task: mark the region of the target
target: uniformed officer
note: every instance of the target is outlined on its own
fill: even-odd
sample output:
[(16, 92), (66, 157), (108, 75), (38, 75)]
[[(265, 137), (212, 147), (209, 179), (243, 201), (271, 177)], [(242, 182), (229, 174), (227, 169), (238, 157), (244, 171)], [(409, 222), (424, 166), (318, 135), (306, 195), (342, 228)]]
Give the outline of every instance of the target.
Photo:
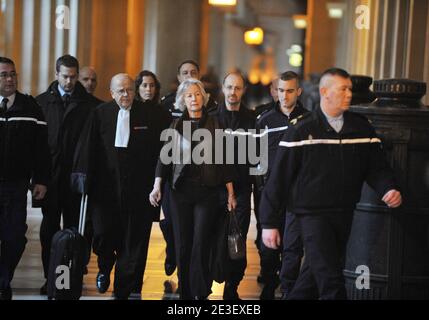
[(11, 283), (16, 268), (23, 254), (27, 240), (25, 236), (27, 228), (26, 222), (27, 212), (27, 198), (28, 186), (31, 179), (33, 186), (33, 199), (42, 200), (45, 196), (50, 176), (50, 168), (51, 160), (49, 152), (47, 132), (47, 125), (41, 109), (33, 97), (25, 95), (17, 91), (18, 78), (14, 62), (10, 58), (0, 57), (0, 189), (0, 301), (12, 299)]
[(273, 79), (270, 85), (270, 95), (273, 99), (269, 102), (256, 107), (255, 109), (255, 113), (257, 117), (258, 117), (264, 113), (271, 110), (275, 108), (276, 105), (279, 100), (277, 91), (279, 79), (277, 79), (279, 78)]
[[(179, 84), (185, 80), (191, 78), (195, 79), (200, 80), (200, 68), (198, 63), (193, 60), (185, 60), (178, 66), (177, 73), (177, 77)], [(174, 91), (161, 98), (161, 105), (169, 111), (174, 119), (180, 118), (183, 113), (175, 104), (176, 98), (176, 91)], [(217, 103), (209, 94), (209, 100), (206, 107), (209, 113), (215, 112), (217, 108)]]
[(385, 158), (380, 139), (376, 136), (375, 131), (366, 118), (348, 111), (352, 95), (352, 84), (349, 73), (341, 69), (333, 68), (324, 72), (320, 82), (321, 108), (304, 117), (288, 129), (280, 142), (273, 169), (262, 196), (261, 203), (261, 222), (263, 229), (263, 240), (265, 245), (274, 249), (279, 246), (281, 238), (278, 230), (281, 223), (280, 209), (285, 202), (287, 209), (296, 215), (301, 228), (306, 255), (305, 261), (289, 299), (347, 299), (343, 274), (346, 246), (351, 227), (354, 209), (360, 198), (362, 186), (365, 181), (378, 193), (383, 201), (392, 209), (401, 205), (402, 199), (392, 172)]
[[(298, 119), (308, 112), (302, 105), (298, 99), (302, 92), (299, 81), (299, 77), (294, 71), (288, 71), (281, 74), (277, 82), (278, 94), (279, 101), (272, 110), (267, 111), (260, 116), (257, 121), (257, 129), (262, 130), (262, 134), (268, 134), (268, 166), (264, 181), (268, 179), (281, 138), (290, 124), (294, 119)], [(281, 275), (282, 281), (282, 293), (287, 292), (298, 276), (302, 255), (303, 247), (296, 221), (292, 213), (287, 213), (287, 220), (288, 224), (285, 229), (284, 236), (283, 251), (283, 263), (284, 267)], [(260, 297), (262, 300), (274, 299), (275, 290), (279, 283), (279, 278), (278, 274), (281, 264), (281, 250), (273, 250), (260, 243), (259, 249), (261, 268), (261, 276), (265, 285)], [(263, 183), (254, 194), (254, 199), (259, 199)], [(279, 229), (283, 230), (284, 220)], [(258, 227), (258, 234), (262, 231)], [(255, 209), (257, 209), (257, 205), (255, 202)], [(284, 210), (282, 215), (286, 216)]]

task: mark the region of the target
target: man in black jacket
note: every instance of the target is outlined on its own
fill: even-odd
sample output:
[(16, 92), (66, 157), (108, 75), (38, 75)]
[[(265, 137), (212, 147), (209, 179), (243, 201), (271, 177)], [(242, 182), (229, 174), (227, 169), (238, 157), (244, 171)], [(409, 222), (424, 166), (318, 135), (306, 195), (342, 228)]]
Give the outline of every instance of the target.
[[(217, 113), (220, 125), (225, 129), (225, 134), (234, 137), (234, 142), (233, 149), (226, 149), (226, 157), (234, 153), (234, 168), (236, 173), (236, 177), (233, 182), (237, 202), (236, 213), (240, 229), (241, 235), (246, 239), (250, 223), (251, 205), (252, 180), (249, 172), (250, 164), (246, 155), (245, 162), (239, 161), (243, 154), (240, 154), (239, 141), (244, 139), (247, 143), (247, 138), (252, 136), (250, 130), (255, 130), (255, 117), (254, 112), (250, 110), (241, 102), (245, 89), (245, 81), (243, 76), (239, 73), (234, 72), (227, 75), (223, 81), (222, 90), (225, 97), (224, 102), (220, 104)], [(245, 270), (247, 266), (246, 256), (244, 259), (229, 261), (230, 268), (226, 277), (226, 281), (223, 296), (224, 300), (238, 300), (239, 298), (237, 291), (239, 284), (243, 278)], [(227, 198), (226, 191), (221, 194), (221, 205), (226, 209)]]
[(325, 71), (320, 82), (321, 108), (303, 117), (287, 130), (279, 145), (273, 169), (262, 196), (261, 203), (261, 222), (263, 229), (262, 237), (265, 245), (274, 249), (278, 247), (281, 239), (278, 229), (282, 218), (278, 211), (282, 206), (287, 205), (287, 209), (296, 215), (301, 228), (305, 251), (305, 261), (297, 281), (288, 299), (347, 299), (343, 274), (347, 241), (350, 233), (354, 209), (360, 198), (362, 186), (365, 180), (391, 209), (401, 205), (402, 199), (394, 179), (393, 173), (385, 158), (380, 139), (376, 136), (375, 131), (365, 117), (348, 111), (352, 95), (352, 83), (349, 75), (345, 70), (333, 68)]
[[(196, 61), (192, 60), (185, 60), (178, 66), (177, 73), (177, 79), (179, 84), (188, 78), (192, 78), (200, 80), (200, 69), (199, 65)], [(169, 111), (174, 119), (180, 118), (183, 113), (175, 104), (176, 96), (177, 91), (174, 91), (161, 98), (161, 104), (165, 109)], [(216, 112), (218, 104), (209, 94), (209, 99), (206, 106), (208, 113), (212, 113)]]
[(87, 142), (80, 156), (85, 158), (82, 163), (89, 163), (83, 170), (77, 169), (74, 175), (86, 174), (88, 178), (89, 211), (93, 222), (94, 232), (93, 250), (98, 256), (99, 273), (97, 277), (97, 287), (101, 293), (107, 292), (110, 282), (110, 274), (116, 262), (114, 292), (116, 299), (127, 299), (133, 290), (138, 278), (145, 270), (150, 235), (153, 220), (159, 216), (159, 211), (151, 206), (148, 200), (155, 174), (156, 165), (161, 147), (160, 134), (164, 125), (163, 117), (157, 110), (157, 105), (149, 101), (144, 103), (134, 100), (135, 92), (135, 82), (126, 74), (118, 74), (112, 78), (111, 89), (112, 101), (101, 105), (94, 111), (89, 124), (89, 136), (85, 138)]
[[(46, 92), (35, 98), (42, 108), (48, 127), (48, 139), (52, 160), (52, 177), (45, 202), (42, 206), (43, 219), (40, 230), (40, 235), (42, 250), (42, 259), (45, 279), (48, 275), (50, 252), (52, 237), (60, 228), (61, 214), (63, 218), (63, 228), (78, 226), (79, 219), (80, 197), (77, 193), (73, 193), (70, 187), (70, 178), (75, 150), (83, 128), (91, 111), (98, 103), (94, 97), (87, 93), (84, 87), (78, 82), (79, 66), (77, 59), (69, 55), (65, 55), (56, 60), (56, 74), (57, 80), (52, 83)], [(41, 294), (46, 294), (46, 283), (41, 289)]]
[(24, 95), (17, 91), (17, 75), (14, 62), (8, 58), (0, 57), (0, 239), (1, 243), (0, 254), (0, 300), (12, 300), (12, 291), (10, 285), (16, 268), (23, 253), (27, 242), (25, 235), (27, 229), (26, 220), (27, 191), (31, 179), (33, 186), (33, 197), (38, 200), (43, 199), (46, 193), (50, 170), (50, 159), (47, 135), (47, 126), (41, 108), (32, 97)]
[(274, 79), (273, 79), (269, 87), (270, 91), (270, 95), (272, 99), (271, 101), (265, 104), (260, 105), (256, 107), (255, 108), (255, 114), (258, 119), (262, 114), (263, 114), (275, 108), (276, 105), (279, 100), (278, 93), (278, 87), (279, 79), (278, 78)]
[[(289, 292), (295, 281), (298, 276), (303, 252), (303, 247), (298, 226), (295, 217), (292, 213), (283, 212), (284, 217), (280, 226), (280, 230), (284, 237), (282, 245), (283, 253), (279, 250), (273, 250), (266, 247), (263, 243), (259, 243), (259, 249), (261, 269), (261, 276), (265, 285), (260, 297), (263, 300), (271, 300), (275, 298), (275, 290), (279, 283), (279, 278), (278, 273), (281, 267), (280, 277), (282, 293)], [(257, 121), (257, 129), (262, 130), (263, 134), (268, 135), (268, 164), (267, 173), (254, 193), (255, 205), (255, 212), (259, 223), (258, 208), (260, 196), (264, 183), (268, 178), (271, 172), (277, 150), (279, 149), (279, 142), (292, 121), (301, 117), (309, 112), (302, 105), (298, 99), (302, 92), (299, 81), (299, 77), (294, 71), (289, 71), (281, 74), (277, 84), (279, 101), (272, 110), (267, 111), (261, 115)], [(257, 240), (260, 240), (262, 231), (258, 222), (257, 226), (258, 235)]]

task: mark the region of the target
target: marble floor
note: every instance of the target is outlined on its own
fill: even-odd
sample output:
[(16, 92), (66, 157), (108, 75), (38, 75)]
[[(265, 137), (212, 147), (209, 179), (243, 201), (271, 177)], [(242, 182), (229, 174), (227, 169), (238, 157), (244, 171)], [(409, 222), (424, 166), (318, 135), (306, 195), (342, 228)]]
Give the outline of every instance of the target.
[[(24, 255), (16, 271), (12, 284), (14, 300), (46, 300), (46, 296), (39, 296), (39, 289), (44, 283), (43, 273), (40, 255), (39, 230), (42, 215), (39, 209), (33, 209), (28, 207), (28, 228), (27, 237), (28, 241)], [(141, 296), (132, 298), (145, 300), (178, 299), (177, 295), (173, 293), (177, 285), (177, 278), (176, 273), (169, 277), (166, 276), (164, 272), (165, 244), (158, 223), (154, 223), (152, 230), (147, 264)], [(241, 298), (245, 300), (254, 300), (259, 298), (262, 287), (256, 280), (259, 270), (259, 256), (256, 248), (254, 242), (256, 235), (256, 222), (252, 212), (252, 219), (248, 237), (247, 249), (248, 261), (245, 277), (241, 283), (238, 291)], [(96, 289), (95, 280), (98, 270), (96, 263), (96, 257), (92, 255), (87, 274), (84, 279), (83, 300), (112, 300), (112, 286), (106, 294), (99, 294)], [(224, 284), (214, 283), (212, 290), (211, 300), (218, 300), (222, 299), (223, 288)]]

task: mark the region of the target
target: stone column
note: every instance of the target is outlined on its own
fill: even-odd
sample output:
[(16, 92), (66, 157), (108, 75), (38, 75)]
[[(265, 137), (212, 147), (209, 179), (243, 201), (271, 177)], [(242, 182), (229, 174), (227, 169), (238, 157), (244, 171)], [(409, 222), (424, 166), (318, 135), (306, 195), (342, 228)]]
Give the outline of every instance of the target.
[[(201, 18), (201, 0), (178, 0), (174, 1), (164, 0), (146, 0), (144, 26), (145, 31), (144, 50), (144, 68), (152, 71), (156, 73), (163, 86), (162, 93), (170, 92), (169, 85), (175, 79), (177, 72), (177, 67), (180, 62), (187, 59), (194, 59), (199, 61), (200, 46)], [(180, 20), (178, 17), (180, 12)]]

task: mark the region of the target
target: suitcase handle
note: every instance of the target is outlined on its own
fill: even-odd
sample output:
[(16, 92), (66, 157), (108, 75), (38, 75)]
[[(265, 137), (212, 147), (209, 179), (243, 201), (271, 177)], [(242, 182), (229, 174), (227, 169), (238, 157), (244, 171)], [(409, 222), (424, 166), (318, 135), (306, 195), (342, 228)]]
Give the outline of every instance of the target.
[(79, 225), (78, 231), (83, 237), (84, 235), (85, 228), (87, 209), (87, 203), (88, 195), (86, 194), (82, 194), (80, 210)]

